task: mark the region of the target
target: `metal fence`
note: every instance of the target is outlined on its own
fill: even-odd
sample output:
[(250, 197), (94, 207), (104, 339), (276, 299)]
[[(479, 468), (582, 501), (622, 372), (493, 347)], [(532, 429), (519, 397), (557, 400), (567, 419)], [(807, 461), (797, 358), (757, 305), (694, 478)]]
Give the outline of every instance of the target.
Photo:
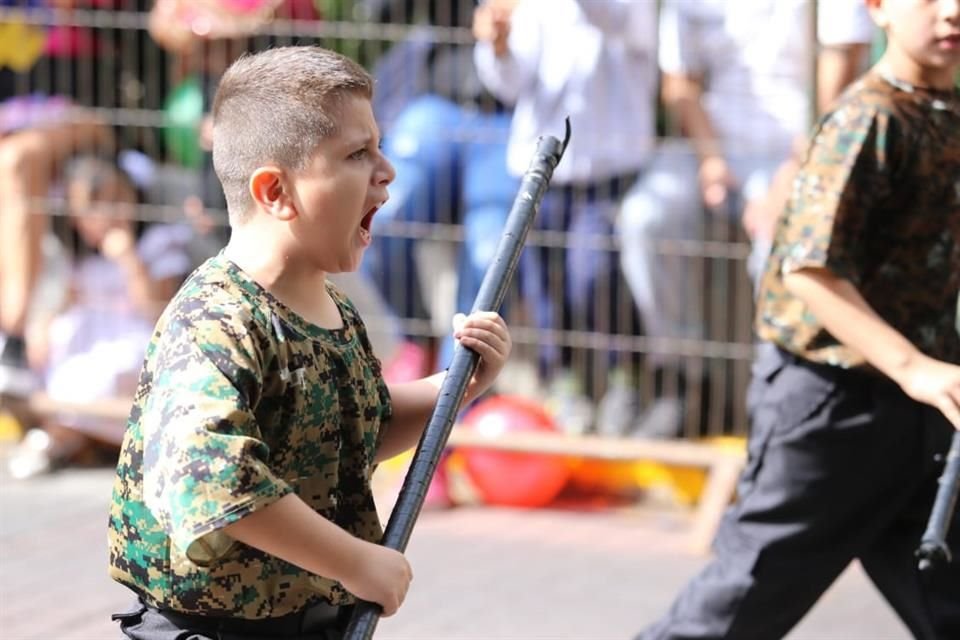
[[(152, 160), (169, 179), (158, 197), (147, 198), (138, 211), (143, 221), (183, 221), (186, 197), (197, 196), (215, 224), (225, 225), (224, 205), (200, 133), (220, 72), (240, 53), (286, 44), (320, 44), (358, 59), (377, 76), (376, 108), (385, 140), (389, 140), (411, 100), (438, 91), (470, 113), (495, 113), (498, 105), (473, 83), (470, 17), (475, 3), (468, 0), (387, 2), (283, 1), (272, 19), (256, 13), (259, 2), (161, 2), (169, 12), (157, 17), (158, 6), (147, 0), (78, 0), (74, 2), (0, 2), (1, 94), (8, 106), (19, 99), (22, 111), (7, 110), (3, 145), (28, 128), (98, 122), (111, 134), (89, 144), (97, 151), (135, 150)], [(660, 395), (681, 395), (685, 408), (680, 437), (745, 433), (743, 400), (753, 349), (751, 329), (752, 293), (745, 266), (750, 247), (738, 223), (704, 213), (702, 239), (659, 240), (655, 250), (683, 261), (692, 285), (682, 292), (688, 315), (703, 324), (702, 336), (655, 340), (647, 334), (619, 269), (587, 295), (590, 308), (562, 316), (554, 326), (539, 326), (519, 284), (505, 305), (516, 344), (513, 371), (528, 371), (527, 391), (545, 397), (560, 366), (577, 382), (577, 390), (596, 407), (611, 389), (612, 371), (625, 372), (647, 407)], [(398, 327), (402, 338), (436, 355), (442, 352), (442, 338), (456, 305), (455, 279), (464, 241), (464, 186), (455, 161), (431, 177), (429, 201), (419, 203), (412, 214), (378, 221), (376, 242), (391, 240), (398, 246), (369, 277), (395, 314), (392, 320), (374, 309), (366, 318), (374, 328)], [(544, 249), (549, 297), (560, 306), (570, 286), (563, 250), (577, 244), (617, 266), (622, 244), (615, 233), (576, 236), (567, 230), (540, 229), (529, 235), (528, 250)], [(72, 153), (88, 142), (67, 126), (56, 150), (26, 170), (33, 174), (22, 178), (29, 214), (57, 220), (63, 211), (62, 170)], [(506, 128), (441, 129), (437, 132), (453, 144), (461, 136), (503, 145)], [(232, 16), (225, 27), (216, 5), (244, 7), (252, 13)], [(62, 224), (43, 224), (41, 230), (59, 232), (61, 241), (75, 242)], [(83, 110), (58, 110), (52, 96), (63, 96)], [(203, 39), (204, 29), (222, 29), (236, 37)], [(668, 138), (677, 134), (668, 120), (661, 118), (659, 133)], [(544, 362), (544, 347), (557, 349), (563, 356)], [(156, 36), (165, 26), (173, 43), (158, 44)], [(10, 199), (4, 198), (2, 215), (14, 215)], [(6, 163), (0, 170), (10, 172), (22, 169)], [(226, 236), (213, 231), (212, 238), (221, 243)], [(667, 357), (670, 367), (652, 366)], [(188, 42), (176, 51), (178, 36)]]

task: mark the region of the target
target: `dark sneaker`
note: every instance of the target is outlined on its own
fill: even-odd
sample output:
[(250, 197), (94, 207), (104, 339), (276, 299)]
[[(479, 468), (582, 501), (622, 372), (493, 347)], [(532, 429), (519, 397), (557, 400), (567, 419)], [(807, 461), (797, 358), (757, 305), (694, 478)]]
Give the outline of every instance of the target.
[(12, 451), (7, 462), (8, 471), (11, 477), (18, 480), (22, 480), (46, 473), (52, 470), (54, 466), (50, 453), (51, 445), (51, 438), (46, 432), (40, 429), (30, 429), (25, 435), (22, 441)]
[(637, 384), (625, 370), (616, 368), (609, 375), (608, 388), (598, 404), (596, 420), (596, 431), (598, 435), (613, 437), (623, 437), (628, 433), (641, 411), (641, 399), (637, 389)]
[(630, 435), (635, 438), (666, 439), (678, 438), (682, 433), (683, 410), (681, 402), (678, 398), (664, 397), (656, 400), (638, 418)]
[(583, 386), (578, 375), (574, 371), (567, 369), (561, 369), (553, 378), (548, 386), (544, 407), (547, 412), (555, 421), (560, 431), (569, 435), (582, 435), (590, 431), (594, 427), (595, 409), (593, 404), (583, 391)]
[(0, 394), (17, 397), (27, 396), (37, 388), (38, 382), (35, 374), (30, 369), (27, 363), (25, 344), (21, 337), (0, 335)]

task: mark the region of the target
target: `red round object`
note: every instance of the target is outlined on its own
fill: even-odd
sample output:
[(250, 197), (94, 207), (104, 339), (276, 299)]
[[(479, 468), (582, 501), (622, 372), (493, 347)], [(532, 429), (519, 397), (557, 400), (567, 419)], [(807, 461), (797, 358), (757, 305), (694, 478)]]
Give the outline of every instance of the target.
[[(466, 471), (483, 500), (489, 504), (523, 507), (541, 507), (552, 501), (564, 487), (570, 478), (571, 470), (566, 460), (561, 456), (507, 452), (476, 448), (462, 449)], [(526, 398), (502, 395), (483, 400), (470, 409), (463, 419), (464, 426), (492, 439), (514, 431), (557, 431), (555, 423), (540, 405)]]

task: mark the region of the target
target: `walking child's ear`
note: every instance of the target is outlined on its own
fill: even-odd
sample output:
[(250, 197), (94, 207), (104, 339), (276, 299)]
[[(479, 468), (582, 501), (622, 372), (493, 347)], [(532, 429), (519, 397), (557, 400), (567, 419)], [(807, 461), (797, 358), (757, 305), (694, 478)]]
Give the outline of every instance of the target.
[(281, 221), (289, 221), (296, 217), (297, 211), (290, 193), (283, 170), (275, 166), (262, 166), (255, 170), (249, 181), (250, 196), (258, 208)]

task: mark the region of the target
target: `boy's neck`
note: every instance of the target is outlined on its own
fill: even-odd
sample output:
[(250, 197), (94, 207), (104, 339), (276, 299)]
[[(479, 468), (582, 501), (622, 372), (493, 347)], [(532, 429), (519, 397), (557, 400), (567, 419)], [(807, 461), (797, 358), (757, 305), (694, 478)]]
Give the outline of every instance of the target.
[(953, 90), (955, 83), (956, 67), (937, 69), (926, 67), (918, 63), (906, 53), (896, 50), (891, 46), (881, 58), (877, 66), (881, 71), (897, 80), (918, 88), (946, 91)]
[(247, 275), (281, 302), (308, 321), (322, 328), (337, 329), (343, 324), (339, 311), (326, 289), (326, 274), (304, 265), (281, 249), (268, 249), (262, 235), (250, 229), (235, 228), (224, 251), (224, 256), (239, 267)]

